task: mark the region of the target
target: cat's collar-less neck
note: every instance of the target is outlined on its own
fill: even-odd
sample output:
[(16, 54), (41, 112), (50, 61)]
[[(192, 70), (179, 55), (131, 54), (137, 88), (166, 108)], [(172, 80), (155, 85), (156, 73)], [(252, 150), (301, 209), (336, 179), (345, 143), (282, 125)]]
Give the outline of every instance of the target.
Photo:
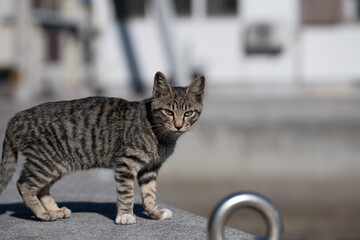
[(166, 145), (174, 145), (180, 136), (182, 134), (173, 133), (171, 132), (160, 135), (161, 134), (156, 134), (154, 131), (155, 136), (156, 136), (159, 143)]

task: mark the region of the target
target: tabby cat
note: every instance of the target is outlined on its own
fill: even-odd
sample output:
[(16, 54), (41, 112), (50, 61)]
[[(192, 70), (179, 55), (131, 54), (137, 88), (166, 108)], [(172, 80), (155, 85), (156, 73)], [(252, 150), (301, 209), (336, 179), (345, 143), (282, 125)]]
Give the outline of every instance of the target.
[(108, 168), (113, 169), (116, 183), (117, 195), (117, 216), (115, 220), (116, 224), (134, 224), (136, 220), (133, 211), (134, 181), (136, 177), (140, 186), (143, 205), (151, 219), (167, 219), (172, 217), (172, 212), (167, 209), (161, 209), (156, 202), (156, 181), (159, 169), (166, 159), (173, 153), (176, 142), (180, 135), (188, 130), (198, 119), (202, 110), (202, 103), (204, 92), (205, 80), (204, 76), (199, 76), (187, 87), (171, 87), (163, 73), (157, 72), (154, 78), (153, 97), (139, 102), (132, 102), (117, 98), (93, 97), (69, 101), (53, 102), (43, 104), (18, 113), (9, 121), (3, 145), (2, 160), (0, 168), (0, 194), (4, 189), (15, 171), (17, 160), (17, 153), (22, 152), (26, 159), (21, 175), (17, 182), (18, 190), (26, 205), (38, 219), (47, 221), (70, 217), (71, 211), (65, 207), (59, 208), (49, 193), (50, 187), (63, 176), (73, 171), (94, 168)]

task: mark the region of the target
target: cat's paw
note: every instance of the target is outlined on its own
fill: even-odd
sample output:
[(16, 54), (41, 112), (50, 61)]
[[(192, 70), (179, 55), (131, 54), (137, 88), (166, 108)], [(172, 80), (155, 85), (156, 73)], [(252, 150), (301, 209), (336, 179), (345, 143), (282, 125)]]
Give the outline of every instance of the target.
[(47, 211), (42, 213), (38, 215), (36, 215), (37, 218), (43, 221), (53, 221), (57, 219), (57, 215), (55, 211), (49, 210), (51, 211)]
[(134, 215), (130, 214), (124, 214), (122, 215), (118, 215), (115, 220), (116, 225), (117, 224), (121, 224), (123, 225), (128, 224), (132, 224), (136, 223), (136, 219)]
[(162, 220), (166, 219), (170, 219), (172, 216), (172, 211), (168, 209), (162, 209), (162, 213), (163, 211), (162, 216), (160, 219)]
[(64, 218), (69, 218), (71, 214), (71, 210), (65, 207), (63, 207), (58, 210), (56, 210), (56, 214), (59, 219)]
[(69, 218), (70, 217), (72, 212), (71, 211), (71, 210), (65, 207), (63, 207), (59, 210), (62, 210), (64, 213), (64, 218)]

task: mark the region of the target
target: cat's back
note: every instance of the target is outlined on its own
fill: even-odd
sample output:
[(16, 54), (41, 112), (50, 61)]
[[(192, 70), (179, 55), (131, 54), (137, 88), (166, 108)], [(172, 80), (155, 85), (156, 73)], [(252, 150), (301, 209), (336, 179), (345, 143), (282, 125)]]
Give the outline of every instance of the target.
[(44, 123), (49, 121), (70, 119), (75, 117), (90, 118), (95, 118), (96, 116), (100, 118), (107, 114), (109, 114), (104, 117), (112, 117), (111, 113), (118, 112), (126, 112), (128, 109), (128, 105), (131, 105), (131, 102), (123, 99), (118, 98), (98, 97), (87, 97), (87, 98), (65, 101), (50, 102), (44, 103), (28, 109), (19, 112), (10, 120), (9, 124), (24, 121), (31, 123), (36, 124), (36, 120), (37, 121)]
[(131, 102), (120, 98), (98, 97), (90, 97), (86, 98), (67, 101), (52, 102), (48, 102), (17, 113), (8, 123), (7, 134), (11, 136), (24, 136), (31, 138), (39, 137), (40, 135), (51, 134), (53, 135), (58, 132), (67, 135), (63, 138), (73, 139), (87, 132), (103, 130), (101, 132), (113, 131), (122, 128), (123, 123), (129, 120), (128, 118), (133, 115), (132, 112), (139, 108), (139, 102)]

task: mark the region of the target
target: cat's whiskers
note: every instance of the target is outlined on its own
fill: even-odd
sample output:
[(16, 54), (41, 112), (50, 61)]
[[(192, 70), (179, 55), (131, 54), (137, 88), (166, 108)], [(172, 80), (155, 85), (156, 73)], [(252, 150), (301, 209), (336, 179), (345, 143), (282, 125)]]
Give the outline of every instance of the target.
[(153, 122), (156, 124), (153, 124), (153, 131), (157, 137), (161, 140), (164, 140), (167, 135), (168, 131), (165, 127), (164, 125), (159, 122)]
[(197, 136), (196, 138), (195, 136), (195, 140), (199, 140), (197, 139), (199, 138), (205, 139), (206, 138), (202, 130), (199, 129), (197, 125), (195, 127), (194, 125), (190, 128), (189, 132), (191, 132), (193, 134)]

